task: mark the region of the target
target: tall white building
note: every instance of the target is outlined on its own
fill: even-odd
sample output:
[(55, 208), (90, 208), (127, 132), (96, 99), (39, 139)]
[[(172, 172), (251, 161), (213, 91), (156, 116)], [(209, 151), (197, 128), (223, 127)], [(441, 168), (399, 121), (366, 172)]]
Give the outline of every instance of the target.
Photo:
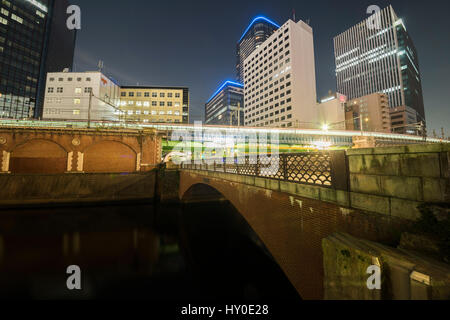
[(244, 60), (244, 84), (245, 126), (295, 127), (307, 128), (316, 126), (317, 119), (316, 100), (316, 85), (313, 32), (311, 27), (302, 21), (296, 23), (290, 19)]
[[(388, 96), (390, 108), (407, 107), (415, 110), (418, 121), (425, 121), (425, 117), (421, 78), (417, 51), (402, 19), (397, 16), (391, 5), (340, 34), (334, 38), (337, 84), (337, 91), (347, 96), (349, 100), (375, 93), (383, 93)], [(394, 127), (396, 132), (402, 133), (408, 131), (408, 122)]]
[(90, 111), (90, 119), (94, 121), (115, 121), (119, 120), (121, 113), (119, 109), (120, 99), (120, 88), (118, 84), (101, 73), (102, 72), (68, 72), (48, 73), (45, 92), (43, 119), (52, 120), (78, 120), (83, 121), (88, 120)]

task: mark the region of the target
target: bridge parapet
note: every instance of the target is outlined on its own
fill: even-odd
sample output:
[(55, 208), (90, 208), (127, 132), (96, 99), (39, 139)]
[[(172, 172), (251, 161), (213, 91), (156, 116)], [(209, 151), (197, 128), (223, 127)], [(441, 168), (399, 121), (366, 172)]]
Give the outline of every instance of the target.
[(274, 155), (268, 157), (260, 158), (259, 155), (253, 158), (245, 157), (235, 158), (233, 163), (226, 162), (222, 159), (211, 159), (207, 161), (201, 161), (193, 160), (189, 163), (183, 163), (181, 168), (186, 169), (201, 170), (234, 174), (302, 184), (328, 187), (341, 190), (348, 190), (348, 169), (345, 156), (345, 151), (331, 151), (327, 152), (289, 153)]
[(337, 204), (341, 206), (409, 220), (417, 220), (420, 216), (419, 205), (423, 203), (440, 203), (449, 201), (450, 185), (449, 163), (450, 159), (450, 144), (432, 144), (362, 149), (315, 153), (291, 154), (281, 154), (272, 158), (272, 164), (262, 162), (259, 158), (253, 164), (248, 158), (236, 159), (234, 164), (225, 163), (222, 159), (208, 162), (192, 162), (182, 164), (182, 170), (204, 171), (206, 175), (272, 190)]

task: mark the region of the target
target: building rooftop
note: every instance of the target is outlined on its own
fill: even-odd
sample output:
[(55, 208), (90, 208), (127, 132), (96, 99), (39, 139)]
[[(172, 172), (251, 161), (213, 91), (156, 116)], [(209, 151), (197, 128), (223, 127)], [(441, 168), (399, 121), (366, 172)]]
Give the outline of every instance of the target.
[(239, 42), (243, 39), (250, 29), (254, 24), (260, 21), (264, 21), (269, 23), (270, 24), (271, 24), (277, 28), (280, 28), (280, 26), (271, 20), (267, 18), (262, 16), (258, 16), (253, 20), (244, 32), (238, 42)]
[(234, 86), (243, 88), (244, 86), (243, 84), (236, 82), (228, 80), (229, 81), (225, 81), (210, 98), (207, 102), (208, 103), (218, 94), (226, 87), (229, 86)]

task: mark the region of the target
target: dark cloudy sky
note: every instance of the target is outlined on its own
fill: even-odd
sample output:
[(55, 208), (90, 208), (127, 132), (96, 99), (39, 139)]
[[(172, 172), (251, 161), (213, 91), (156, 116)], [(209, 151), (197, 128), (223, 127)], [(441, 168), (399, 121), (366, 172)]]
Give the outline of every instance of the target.
[(99, 59), (105, 61), (105, 73), (115, 78), (123, 85), (155, 85), (188, 86), (191, 92), (191, 120), (202, 119), (204, 111), (204, 103), (223, 81), (235, 78), (236, 42), (254, 17), (260, 15), (267, 16), (281, 25), (291, 16), (294, 8), (298, 18), (305, 20), (309, 19), (315, 35), (317, 89), (319, 98), (336, 87), (332, 38), (367, 17), (366, 12), (367, 7), (374, 4), (384, 7), (391, 3), (398, 15), (404, 19), (407, 28), (418, 50), (428, 125), (430, 129), (446, 128), (447, 135), (450, 135), (450, 18), (450, 2), (446, 0), (388, 0), (317, 0), (313, 1), (291, 0), (231, 0), (227, 1), (205, 0), (166, 0), (162, 1), (146, 0), (70, 0), (74, 4), (80, 5), (82, 12), (82, 29), (78, 35), (75, 63), (76, 71), (94, 70)]

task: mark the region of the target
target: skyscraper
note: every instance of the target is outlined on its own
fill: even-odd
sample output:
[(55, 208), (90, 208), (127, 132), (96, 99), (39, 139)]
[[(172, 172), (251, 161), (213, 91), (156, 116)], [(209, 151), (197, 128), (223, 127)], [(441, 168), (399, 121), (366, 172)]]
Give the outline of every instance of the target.
[(244, 86), (245, 126), (295, 127), (312, 128), (317, 120), (316, 103), (316, 85), (313, 31), (311, 27), (302, 21), (296, 22), (289, 20), (275, 32), (251, 54), (244, 61)]
[(67, 28), (66, 23), (67, 16), (66, 11), (69, 4), (67, 0), (1, 0), (0, 5), (0, 117), (7, 118), (17, 118), (40, 117), (42, 114), (47, 72), (60, 71), (66, 68), (72, 69), (76, 32)]
[(237, 81), (242, 84), (244, 80), (244, 68), (243, 64), (245, 59), (257, 48), (271, 36), (279, 27), (279, 25), (265, 17), (259, 16), (254, 19), (247, 28), (239, 40), (237, 44), (237, 63), (236, 67), (237, 77)]
[(205, 119), (206, 124), (215, 125), (244, 125), (244, 104), (243, 106), (244, 90), (242, 84), (230, 81), (226, 81), (211, 97), (207, 102), (205, 106)]
[(393, 8), (389, 6), (334, 38), (337, 84), (337, 91), (347, 96), (350, 100), (377, 92), (387, 94), (391, 110), (400, 107), (405, 107), (415, 110), (417, 117), (408, 117), (409, 122), (397, 127), (397, 132), (408, 132), (408, 126), (414, 122), (425, 121), (425, 115), (420, 72), (417, 51), (409, 35), (402, 19), (398, 18)]

